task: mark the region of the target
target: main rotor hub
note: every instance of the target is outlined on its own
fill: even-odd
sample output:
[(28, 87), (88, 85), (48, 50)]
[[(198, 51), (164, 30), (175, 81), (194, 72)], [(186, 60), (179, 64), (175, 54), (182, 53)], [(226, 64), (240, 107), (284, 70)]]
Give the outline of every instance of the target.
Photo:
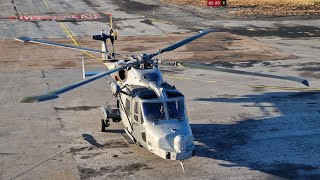
[(149, 60), (149, 55), (146, 53), (141, 53), (138, 57), (138, 59), (145, 62)]

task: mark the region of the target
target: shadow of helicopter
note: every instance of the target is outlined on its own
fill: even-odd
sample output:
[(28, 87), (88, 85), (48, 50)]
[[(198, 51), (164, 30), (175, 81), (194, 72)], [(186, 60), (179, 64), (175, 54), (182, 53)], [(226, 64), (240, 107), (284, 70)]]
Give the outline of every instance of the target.
[[(200, 98), (194, 99), (195, 101), (210, 102), (241, 103), (243, 108), (250, 107), (249, 103), (263, 111), (264, 117), (256, 119), (246, 119), (239, 121), (234, 124), (191, 124), (196, 143), (196, 156), (211, 158), (229, 162), (221, 165), (227, 167), (245, 167), (280, 177), (285, 178), (320, 179), (320, 96), (320, 92), (270, 92), (262, 94), (254, 95), (248, 95), (237, 98)], [(271, 107), (281, 113), (281, 116), (272, 117), (266, 107)]]
[(96, 141), (94, 137), (92, 135), (88, 134), (82, 134), (83, 139), (87, 141), (87, 142), (93, 146), (98, 147), (96, 148), (102, 147), (102, 145)]

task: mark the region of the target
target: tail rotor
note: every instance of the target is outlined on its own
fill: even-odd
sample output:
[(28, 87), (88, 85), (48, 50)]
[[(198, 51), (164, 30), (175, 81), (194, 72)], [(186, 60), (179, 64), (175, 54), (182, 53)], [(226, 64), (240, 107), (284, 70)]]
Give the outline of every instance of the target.
[(103, 30), (102, 30), (100, 35), (94, 35), (93, 38), (95, 40), (101, 40), (101, 50), (107, 52), (108, 52), (107, 44), (107, 40), (111, 43), (112, 47), (112, 53), (108, 54), (102, 54), (102, 60), (111, 60), (112, 56), (115, 61), (115, 55), (116, 55), (114, 51), (114, 43), (116, 39), (117, 41), (118, 32), (117, 30), (113, 30), (113, 25), (112, 16), (110, 13), (110, 30), (109, 35), (105, 34)]
[(116, 29), (114, 32), (113, 27), (113, 25), (112, 14), (109, 15), (110, 19), (110, 31), (109, 35), (110, 37), (110, 41), (112, 45), (112, 55), (114, 58), (115, 61), (114, 45), (114, 41), (117, 40), (118, 32)]

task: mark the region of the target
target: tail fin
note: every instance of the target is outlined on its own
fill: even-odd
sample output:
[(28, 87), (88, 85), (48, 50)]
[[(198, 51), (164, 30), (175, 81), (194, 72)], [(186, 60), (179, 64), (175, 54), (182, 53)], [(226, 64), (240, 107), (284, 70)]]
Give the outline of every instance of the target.
[(110, 60), (113, 56), (115, 60), (114, 45), (114, 41), (117, 40), (118, 32), (116, 29), (114, 32), (113, 27), (113, 25), (112, 14), (109, 14), (110, 20), (109, 27), (110, 25), (110, 30), (109, 35), (105, 34), (103, 30), (102, 30), (100, 35), (93, 35), (93, 39), (96, 40), (100, 40), (101, 42), (101, 50), (105, 52), (108, 52), (107, 43), (107, 41), (112, 44), (112, 54), (106, 54), (108, 53), (102, 54), (102, 59), (103, 61)]

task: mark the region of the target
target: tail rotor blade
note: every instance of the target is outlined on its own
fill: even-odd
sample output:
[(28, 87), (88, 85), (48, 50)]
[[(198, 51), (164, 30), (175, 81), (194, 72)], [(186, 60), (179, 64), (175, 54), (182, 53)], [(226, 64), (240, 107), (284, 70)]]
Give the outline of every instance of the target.
[(110, 19), (110, 28), (112, 31), (113, 27), (112, 14), (109, 15)]
[(117, 40), (118, 34), (118, 30), (115, 30), (113, 33), (114, 39)]
[(210, 66), (203, 65), (199, 64), (191, 63), (181, 63), (182, 66), (185, 67), (191, 68), (202, 69), (210, 70), (222, 72), (231, 73), (237, 74), (254, 76), (270, 78), (276, 79), (280, 79), (285, 80), (292, 81), (304, 84), (305, 86), (309, 86), (309, 82), (306, 80), (301, 78), (289, 76), (283, 76), (267, 74), (261, 73), (244, 71), (231, 69), (222, 68)]

